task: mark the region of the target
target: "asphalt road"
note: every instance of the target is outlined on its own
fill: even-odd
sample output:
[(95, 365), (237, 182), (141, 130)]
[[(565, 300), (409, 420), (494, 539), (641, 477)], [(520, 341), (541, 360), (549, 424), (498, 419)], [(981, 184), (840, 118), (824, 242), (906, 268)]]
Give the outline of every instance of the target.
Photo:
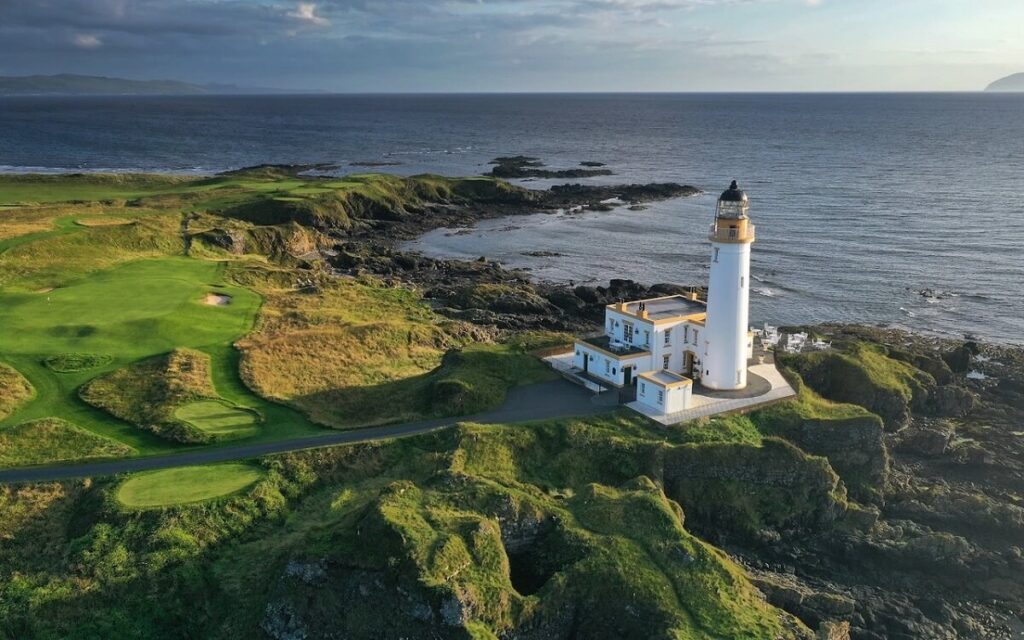
[(610, 394), (595, 396), (585, 389), (560, 379), (511, 389), (503, 406), (495, 410), (477, 415), (438, 419), (344, 431), (333, 431), (317, 436), (254, 444), (240, 444), (207, 449), (187, 450), (180, 453), (102, 462), (17, 468), (0, 470), (0, 484), (53, 481), (87, 477), (107, 476), (122, 473), (246, 459), (322, 447), (377, 441), (423, 434), (451, 427), (461, 422), (489, 424), (511, 423), (590, 415), (608, 411), (615, 406)]

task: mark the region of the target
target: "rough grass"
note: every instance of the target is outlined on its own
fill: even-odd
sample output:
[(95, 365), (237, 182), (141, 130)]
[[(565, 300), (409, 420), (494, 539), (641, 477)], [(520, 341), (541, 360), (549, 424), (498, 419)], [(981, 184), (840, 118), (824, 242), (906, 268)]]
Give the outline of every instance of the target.
[(300, 292), (265, 279), (252, 283), (265, 297), (256, 331), (236, 343), (242, 353), (242, 374), (247, 383), (262, 395), (289, 403), (320, 423), (342, 428), (418, 419), (426, 416), (467, 414), (496, 406), (502, 402), (508, 387), (545, 379), (551, 374), (520, 345), (471, 344), (484, 338), (471, 326), (438, 318), (410, 291), (382, 287), (372, 282), (336, 281), (324, 283), (315, 294)]
[(27, 379), (16, 370), (8, 365), (0, 363), (0, 421), (10, 415), (19, 407), (34, 396), (34, 389)]
[(73, 373), (95, 369), (110, 363), (113, 359), (111, 355), (86, 353), (65, 353), (47, 357), (42, 361), (45, 366), (53, 371), (60, 373)]
[[(215, 401), (218, 397), (213, 386), (210, 370), (210, 358), (207, 354), (189, 349), (176, 349), (170, 352), (109, 373), (94, 379), (81, 388), (80, 397), (90, 404), (162, 437), (181, 442), (189, 443), (206, 441), (214, 434), (222, 435), (219, 431), (205, 429), (194, 423), (180, 418), (176, 412), (201, 400)], [(186, 411), (191, 417), (200, 417), (201, 411)]]
[(223, 464), (219, 465), (183, 467), (136, 474), (122, 483), (116, 493), (117, 500), (123, 505), (130, 508), (155, 508), (204, 501), (229, 495), (242, 490), (258, 481), (263, 475), (258, 467), (245, 464)]
[(135, 452), (132, 448), (119, 442), (102, 437), (57, 418), (49, 418), (22, 423), (0, 431), (0, 465), (5, 467), (120, 457), (130, 455)]

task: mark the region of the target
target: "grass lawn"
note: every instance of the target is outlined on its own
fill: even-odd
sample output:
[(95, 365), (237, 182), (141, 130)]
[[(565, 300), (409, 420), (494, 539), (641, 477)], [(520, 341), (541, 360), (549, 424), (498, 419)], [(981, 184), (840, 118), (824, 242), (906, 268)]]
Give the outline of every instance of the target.
[[(258, 435), (268, 439), (313, 433), (319, 429), (295, 411), (263, 401), (244, 388), (237, 376), (237, 358), (230, 344), (250, 330), (261, 299), (254, 292), (222, 282), (223, 264), (178, 257), (134, 261), (110, 270), (97, 272), (48, 292), (0, 292), (0, 357), (21, 372), (37, 389), (37, 397), (0, 423), (0, 430), (26, 420), (59, 417), (101, 435), (119, 440), (145, 454), (170, 451), (179, 447), (140, 430), (80, 401), (76, 389), (88, 380), (141, 359), (186, 346), (210, 354), (216, 391), (229, 402), (257, 409), (269, 419)], [(44, 365), (45, 359), (75, 352), (110, 357), (110, 362), (98, 368), (59, 374)], [(202, 298), (212, 289), (232, 296), (232, 304), (221, 306), (203, 305)]]
[(183, 405), (174, 412), (175, 417), (192, 425), (204, 432), (214, 436), (237, 438), (253, 434), (258, 430), (259, 416), (253, 411), (233, 406), (217, 400), (199, 400)]
[(232, 494), (250, 486), (262, 477), (262, 471), (256, 467), (245, 464), (223, 464), (217, 465), (183, 467), (136, 474), (125, 481), (117, 490), (116, 497), (121, 504), (130, 508), (151, 508), (203, 501)]

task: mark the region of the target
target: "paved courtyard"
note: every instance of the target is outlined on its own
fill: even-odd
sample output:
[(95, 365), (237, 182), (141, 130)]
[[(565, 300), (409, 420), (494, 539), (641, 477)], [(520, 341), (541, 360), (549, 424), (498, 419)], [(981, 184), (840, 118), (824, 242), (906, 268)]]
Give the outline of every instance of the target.
[[(736, 392), (720, 392), (708, 390), (699, 385), (694, 386), (690, 406), (683, 411), (665, 415), (657, 413), (651, 408), (636, 401), (628, 402), (626, 406), (662, 424), (669, 425), (723, 413), (747, 410), (763, 405), (793, 397), (797, 394), (772, 363), (753, 364), (747, 369), (750, 383), (746, 389)], [(581, 372), (573, 366), (574, 352), (548, 356), (545, 361), (564, 376), (596, 393), (617, 395), (617, 390), (601, 386), (592, 378), (583, 376)]]

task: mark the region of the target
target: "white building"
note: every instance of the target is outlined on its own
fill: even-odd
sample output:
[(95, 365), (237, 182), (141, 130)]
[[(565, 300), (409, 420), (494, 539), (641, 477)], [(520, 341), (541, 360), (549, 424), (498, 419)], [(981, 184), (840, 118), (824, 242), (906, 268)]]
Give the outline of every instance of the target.
[(574, 348), (574, 369), (611, 386), (620, 388), (636, 386), (636, 400), (659, 414), (672, 414), (690, 407), (694, 381), (713, 391), (737, 390), (746, 388), (748, 360), (753, 356), (753, 333), (748, 330), (750, 249), (755, 237), (755, 227), (749, 221), (747, 196), (734, 182), (720, 197), (710, 235), (712, 246), (710, 277), (707, 303), (700, 301), (696, 294), (671, 296), (607, 305), (603, 335), (597, 338), (577, 339)]

